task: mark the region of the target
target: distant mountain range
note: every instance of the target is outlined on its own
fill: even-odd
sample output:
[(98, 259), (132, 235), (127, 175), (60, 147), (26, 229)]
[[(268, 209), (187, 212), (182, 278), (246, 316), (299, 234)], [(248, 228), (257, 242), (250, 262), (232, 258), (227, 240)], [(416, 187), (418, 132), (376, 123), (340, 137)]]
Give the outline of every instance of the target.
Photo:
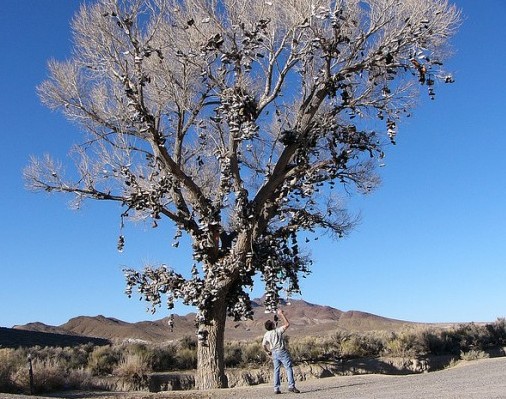
[[(98, 316), (93, 317), (81, 316), (71, 319), (66, 323), (59, 326), (52, 326), (37, 322), (13, 327), (14, 330), (18, 330), (66, 336), (85, 337), (94, 337), (113, 341), (138, 340), (153, 342), (162, 342), (179, 339), (195, 333), (194, 319), (195, 313), (190, 313), (184, 316), (174, 315), (174, 326), (172, 332), (168, 325), (169, 317), (158, 320), (129, 323), (113, 318)], [(384, 330), (395, 331), (406, 325), (414, 325), (415, 323), (387, 318), (359, 311), (343, 311), (327, 306), (323, 306), (309, 303), (302, 300), (292, 300), (290, 305), (284, 304), (283, 308), (291, 324), (290, 331), (290, 336), (321, 336), (337, 330), (358, 331)], [(226, 340), (249, 340), (259, 338), (264, 332), (263, 324), (268, 318), (272, 318), (273, 314), (266, 314), (262, 299), (253, 300), (254, 319), (238, 322), (227, 320), (226, 333)]]

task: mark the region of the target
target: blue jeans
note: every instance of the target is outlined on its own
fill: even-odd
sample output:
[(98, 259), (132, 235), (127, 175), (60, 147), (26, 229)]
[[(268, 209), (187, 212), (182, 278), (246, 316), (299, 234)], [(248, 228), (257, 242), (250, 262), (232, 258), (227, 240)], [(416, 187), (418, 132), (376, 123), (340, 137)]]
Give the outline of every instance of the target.
[(293, 373), (292, 364), (292, 360), (290, 355), (287, 350), (272, 351), (272, 356), (274, 367), (274, 389), (279, 391), (280, 387), (280, 372), (281, 364), (285, 368), (287, 376), (289, 388), (295, 388), (295, 383)]

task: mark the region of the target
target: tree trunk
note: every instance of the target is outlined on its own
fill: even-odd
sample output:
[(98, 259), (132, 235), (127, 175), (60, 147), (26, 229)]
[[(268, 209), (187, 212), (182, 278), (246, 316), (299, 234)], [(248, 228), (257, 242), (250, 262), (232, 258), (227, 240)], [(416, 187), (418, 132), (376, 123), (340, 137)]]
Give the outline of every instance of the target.
[(226, 305), (225, 298), (222, 297), (213, 302), (213, 307), (210, 312), (211, 315), (208, 324), (199, 324), (198, 336), (197, 359), (197, 369), (195, 385), (197, 389), (202, 390), (221, 388), (227, 388), (227, 380), (225, 375), (224, 354), (224, 335), (226, 316)]

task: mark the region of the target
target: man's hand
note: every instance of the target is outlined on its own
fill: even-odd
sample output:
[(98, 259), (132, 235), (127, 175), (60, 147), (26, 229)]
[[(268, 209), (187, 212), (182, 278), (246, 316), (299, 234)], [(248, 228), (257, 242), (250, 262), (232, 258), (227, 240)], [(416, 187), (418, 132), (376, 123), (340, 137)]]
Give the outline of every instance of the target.
[(281, 318), (284, 324), (283, 326), (285, 329), (289, 327), (290, 325), (290, 324), (285, 315), (282, 309), (278, 309), (277, 312)]

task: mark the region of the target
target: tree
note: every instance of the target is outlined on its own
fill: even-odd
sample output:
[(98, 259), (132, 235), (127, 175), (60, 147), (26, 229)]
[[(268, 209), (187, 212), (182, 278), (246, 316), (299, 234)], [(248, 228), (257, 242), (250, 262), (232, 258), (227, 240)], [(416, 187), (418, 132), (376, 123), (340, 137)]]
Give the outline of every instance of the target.
[[(193, 259), (189, 278), (165, 265), (147, 267), (141, 272), (131, 269), (125, 270), (128, 295), (135, 287), (156, 309), (165, 294), (169, 310), (176, 300), (197, 307), (198, 353), (197, 388), (226, 387), (223, 357), (224, 326), (227, 314), (237, 319), (252, 317), (250, 299), (245, 289), (253, 285), (253, 277), (259, 273), (265, 284), (267, 308), (276, 308), (283, 283), (288, 285), (288, 293), (299, 292), (299, 276), (309, 271), (310, 259), (298, 245), (298, 232), (326, 231), (340, 238), (356, 223), (342, 205), (341, 194), (354, 191), (367, 193), (379, 184), (376, 167), (384, 155), (385, 144), (395, 143), (398, 121), (408, 115), (421, 88), (426, 87), (432, 98), (439, 82), (453, 82), (453, 78), (442, 70), (448, 42), (460, 22), (460, 12), (445, 0), (184, 0), (102, 0), (83, 5), (73, 21), (74, 53), (68, 61), (49, 61), (50, 77), (37, 88), (44, 105), (56, 109), (83, 128), (85, 140), (73, 149), (77, 157), (75, 176), (64, 176), (61, 164), (49, 157), (34, 159), (24, 172), (32, 189), (75, 194), (76, 207), (86, 198), (119, 202), (125, 207), (120, 219), (151, 218), (155, 228), (163, 217), (174, 224), (176, 245), (184, 232), (192, 239)], [(121, 234), (117, 247), (121, 250), (125, 242)]]

